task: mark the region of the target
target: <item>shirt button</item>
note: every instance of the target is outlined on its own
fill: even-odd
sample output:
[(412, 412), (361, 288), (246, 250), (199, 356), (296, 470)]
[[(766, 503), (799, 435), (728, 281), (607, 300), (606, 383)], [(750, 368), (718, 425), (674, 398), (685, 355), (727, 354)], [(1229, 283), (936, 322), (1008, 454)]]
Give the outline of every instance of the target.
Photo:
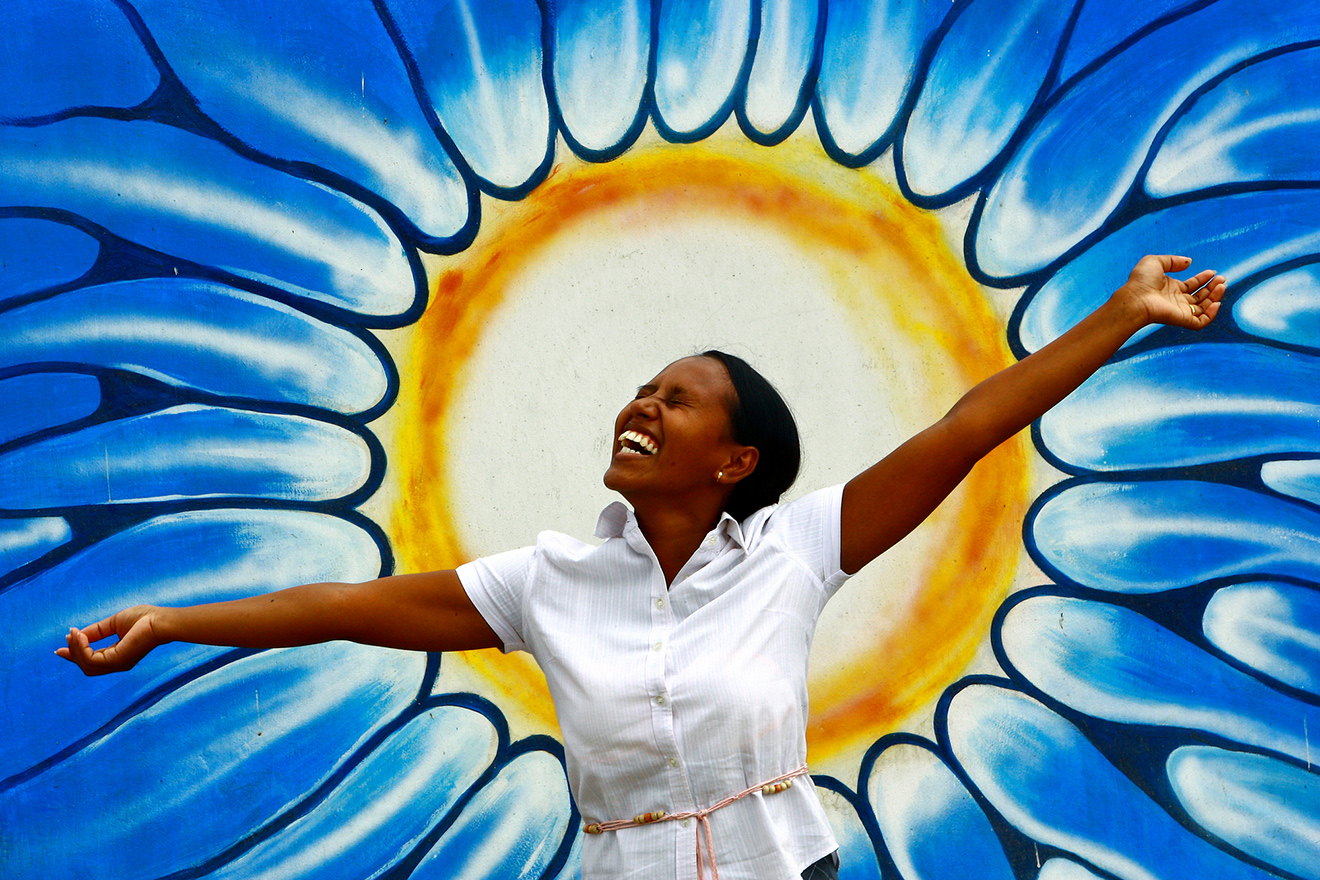
[(708, 534), (702, 542), (702, 546), (708, 549), (714, 547), (716, 542), (716, 537), (712, 534)]
[(662, 694), (655, 698), (656, 704), (663, 706), (666, 702), (666, 697)]
[(672, 767), (678, 767), (680, 762), (677, 757), (671, 756), (668, 760), (669, 765)]
[(685, 828), (689, 826), (690, 820), (688, 819), (684, 819), (680, 821), (680, 825)]
[(665, 606), (665, 600), (662, 598), (657, 598), (655, 604), (658, 609), (663, 609)]
[(653, 650), (657, 652), (661, 651), (663, 647), (663, 643), (658, 641), (653, 645)]

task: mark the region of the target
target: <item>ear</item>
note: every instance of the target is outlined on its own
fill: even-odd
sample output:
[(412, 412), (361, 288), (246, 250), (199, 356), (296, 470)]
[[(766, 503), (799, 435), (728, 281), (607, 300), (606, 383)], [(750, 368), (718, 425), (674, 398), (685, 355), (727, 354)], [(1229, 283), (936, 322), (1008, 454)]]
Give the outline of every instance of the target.
[(722, 482), (733, 484), (738, 482), (750, 475), (755, 469), (759, 459), (759, 450), (751, 446), (739, 446), (721, 470), (723, 475)]

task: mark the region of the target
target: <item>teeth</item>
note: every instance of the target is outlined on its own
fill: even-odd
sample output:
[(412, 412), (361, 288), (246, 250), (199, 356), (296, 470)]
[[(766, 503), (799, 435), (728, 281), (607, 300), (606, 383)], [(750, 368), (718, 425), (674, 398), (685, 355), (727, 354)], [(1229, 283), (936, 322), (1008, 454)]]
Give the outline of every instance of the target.
[[(619, 434), (618, 441), (622, 444), (627, 443), (638, 448), (633, 451), (639, 451), (648, 455), (654, 455), (658, 451), (658, 447), (653, 440), (645, 435), (633, 430), (629, 430)], [(632, 449), (632, 447), (626, 447), (625, 448)]]

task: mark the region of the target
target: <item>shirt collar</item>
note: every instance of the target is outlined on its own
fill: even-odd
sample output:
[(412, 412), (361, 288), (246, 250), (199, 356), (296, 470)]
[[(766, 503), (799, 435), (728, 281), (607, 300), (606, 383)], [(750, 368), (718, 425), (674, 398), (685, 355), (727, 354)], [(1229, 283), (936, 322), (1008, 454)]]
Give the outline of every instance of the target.
[[(623, 502), (615, 501), (604, 508), (598, 518), (594, 534), (597, 538), (604, 539), (623, 537), (628, 530), (637, 528), (634, 512)], [(724, 536), (741, 548), (745, 549), (743, 532), (740, 523), (725, 510), (711, 533), (717, 536)]]

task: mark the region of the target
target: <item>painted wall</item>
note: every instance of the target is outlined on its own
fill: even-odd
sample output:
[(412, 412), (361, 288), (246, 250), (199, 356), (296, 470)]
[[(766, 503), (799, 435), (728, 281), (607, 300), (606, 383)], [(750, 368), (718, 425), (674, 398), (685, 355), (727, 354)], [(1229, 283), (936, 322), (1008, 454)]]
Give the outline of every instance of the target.
[(19, 0), (0, 12), (0, 631), (5, 635), (0, 733), (0, 872), (6, 877), (576, 877), (578, 834), (544, 687), (527, 661), (488, 654), (429, 656), (340, 644), (268, 653), (170, 645), (126, 675), (86, 680), (50, 654), (65, 631), (135, 602), (188, 603), (440, 566), (529, 542), (542, 527), (587, 535), (608, 495), (600, 485), (613, 412), (669, 359), (720, 346), (758, 362), (796, 407), (808, 450), (798, 493), (845, 479), (938, 415), (971, 383), (1054, 338), (1116, 287), (1142, 252), (1184, 252), (1233, 279), (1229, 308), (1200, 336), (1162, 328), (1133, 341), (1074, 397), (985, 463), (924, 528), (848, 586), (823, 619), (812, 662), (811, 760), (843, 847), (844, 878), (1320, 877), (1320, 786), (1308, 737), (1320, 728), (1320, 275), (1318, 249), (1320, 6), (1266, 0), (1058, 2), (503, 0), (292, 3)]

